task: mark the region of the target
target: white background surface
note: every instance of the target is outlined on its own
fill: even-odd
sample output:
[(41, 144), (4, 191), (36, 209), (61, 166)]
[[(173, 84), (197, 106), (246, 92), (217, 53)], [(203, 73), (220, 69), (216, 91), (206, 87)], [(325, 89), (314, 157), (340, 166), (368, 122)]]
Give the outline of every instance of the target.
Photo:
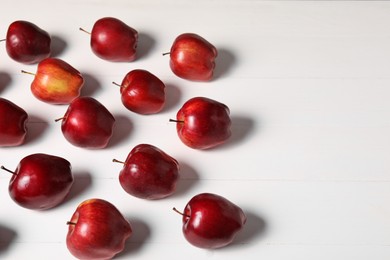
[[(187, 257), (201, 259), (390, 259), (390, 2), (350, 1), (205, 1), (102, 1), (15, 1), (3, 0), (0, 9), (0, 35), (5, 36), (8, 25), (19, 18), (33, 22), (53, 35), (55, 45), (54, 56), (65, 60), (82, 72), (87, 82), (81, 95), (94, 97), (104, 104), (117, 118), (114, 136), (108, 148), (94, 152), (74, 147), (63, 138), (60, 127), (54, 120), (64, 114), (67, 106), (54, 106), (43, 103), (34, 98), (29, 89), (32, 77), (19, 73), (21, 69), (35, 71), (36, 65), (27, 66), (13, 61), (6, 54), (4, 41), (0, 43), (0, 95), (23, 107), (30, 115), (28, 142), (20, 147), (0, 150), (0, 163), (13, 169), (24, 156), (38, 152), (62, 156), (71, 162), (76, 181), (69, 198), (60, 206), (44, 212), (31, 211), (17, 206), (8, 195), (9, 174), (0, 174), (0, 259), (73, 259), (65, 245), (67, 222), (80, 202), (91, 197), (103, 198), (117, 206), (132, 224), (134, 233), (117, 259), (182, 259)], [(242, 207), (248, 217), (247, 225), (231, 246), (219, 250), (209, 251), (196, 248), (186, 243), (181, 230), (181, 217), (171, 210), (173, 206), (182, 209), (190, 198), (199, 192), (213, 192), (224, 196)], [(118, 176), (121, 165), (110, 162), (113, 158), (125, 159), (131, 148), (140, 143), (149, 143), (159, 147), (181, 162), (181, 176), (175, 196), (157, 201), (145, 201), (127, 195), (119, 185)], [(211, 151), (197, 151), (184, 146), (177, 137), (174, 124), (168, 122), (186, 100), (195, 96), (206, 96), (221, 101), (230, 107), (233, 124), (233, 136), (229, 143)], [(177, 78), (169, 69), (169, 57), (160, 55), (169, 50), (175, 36), (185, 32), (196, 32), (212, 42), (220, 51), (215, 80), (208, 83), (196, 83)], [(89, 46), (89, 37), (77, 28), (91, 29), (95, 20), (105, 16), (115, 16), (140, 32), (139, 59), (131, 63), (111, 63), (95, 57)], [(119, 90), (111, 82), (120, 82), (126, 73), (135, 68), (146, 69), (160, 77), (167, 85), (167, 107), (158, 115), (142, 116), (127, 111), (120, 102)]]

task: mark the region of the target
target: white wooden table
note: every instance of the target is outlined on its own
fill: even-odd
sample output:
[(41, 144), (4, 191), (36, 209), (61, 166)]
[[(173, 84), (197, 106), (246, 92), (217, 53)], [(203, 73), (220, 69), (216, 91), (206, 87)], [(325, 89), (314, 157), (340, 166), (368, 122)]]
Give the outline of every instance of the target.
[[(32, 77), (20, 73), (21, 69), (35, 71), (36, 65), (21, 65), (7, 57), (4, 41), (0, 43), (0, 95), (22, 106), (30, 115), (29, 136), (26, 144), (20, 147), (0, 150), (0, 163), (14, 169), (21, 158), (31, 153), (42, 152), (64, 157), (72, 163), (76, 181), (69, 198), (57, 208), (42, 212), (31, 211), (17, 206), (8, 195), (9, 174), (0, 174), (0, 259), (73, 259), (66, 247), (67, 222), (80, 202), (91, 197), (103, 198), (115, 204), (133, 224), (134, 233), (117, 259), (182, 259), (189, 256), (193, 259), (325, 259), (390, 259), (390, 1), (233, 1), (215, 0), (179, 1), (73, 0), (57, 2), (46, 0), (37, 1), (3, 0), (0, 9), (0, 35), (4, 38), (9, 24), (18, 19), (31, 21), (48, 31), (55, 40), (54, 55), (67, 61), (82, 72), (87, 81), (82, 95), (92, 96), (102, 102), (118, 119), (112, 143), (104, 150), (92, 151), (74, 147), (63, 138), (60, 127), (54, 120), (64, 114), (67, 106), (51, 106), (35, 99), (29, 89)], [(248, 215), (247, 226), (231, 246), (213, 251), (198, 249), (186, 243), (181, 230), (181, 217), (171, 210), (173, 206), (182, 209), (190, 198), (199, 192), (213, 192), (224, 196), (241, 206)], [(124, 159), (131, 148), (140, 143), (150, 143), (166, 151), (181, 163), (181, 178), (174, 196), (158, 201), (145, 201), (126, 194), (117, 182), (121, 165), (111, 163), (112, 158)], [(184, 146), (177, 137), (175, 126), (168, 122), (185, 101), (193, 96), (208, 96), (229, 105), (233, 122), (233, 136), (229, 143), (211, 151), (197, 151)], [(160, 55), (169, 50), (174, 38), (184, 32), (199, 33), (220, 49), (215, 80), (207, 83), (190, 82), (174, 76), (169, 67), (169, 57)], [(89, 30), (96, 20), (106, 15), (118, 18), (140, 31), (139, 59), (132, 63), (111, 63), (98, 58), (90, 51), (88, 35), (78, 31), (79, 26)], [(120, 102), (119, 91), (111, 82), (120, 81), (127, 72), (136, 68), (147, 69), (161, 78), (167, 85), (168, 104), (160, 114), (149, 116), (140, 116), (126, 110)]]

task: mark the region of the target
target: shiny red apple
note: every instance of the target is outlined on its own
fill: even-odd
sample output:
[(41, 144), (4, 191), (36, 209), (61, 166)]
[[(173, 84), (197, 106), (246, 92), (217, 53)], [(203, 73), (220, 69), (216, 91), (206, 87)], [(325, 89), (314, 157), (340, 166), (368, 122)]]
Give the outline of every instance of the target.
[(71, 170), (71, 163), (62, 157), (46, 154), (38, 153), (24, 157), (19, 163), (15, 171), (9, 170), (3, 166), (1, 168), (13, 174), (12, 175), (9, 185), (9, 194), (14, 201), (21, 206), (29, 209), (40, 210), (45, 210), (55, 207), (63, 201), (71, 189), (73, 182), (73, 176)]
[(78, 97), (71, 102), (64, 116), (56, 120), (57, 121), (62, 120), (61, 129), (65, 139), (75, 146), (93, 149), (100, 149), (107, 146), (112, 135), (115, 119), (105, 106), (95, 99), (91, 97)]
[(212, 79), (215, 66), (215, 60), (218, 53), (216, 48), (212, 44), (202, 37), (193, 33), (185, 33), (178, 36), (174, 41), (169, 52), (170, 56), (170, 67), (174, 74), (182, 78), (194, 81), (208, 81)]
[(210, 193), (202, 193), (193, 197), (186, 205), (183, 214), (174, 208), (175, 211), (179, 212), (182, 216), (183, 225), (182, 229), (184, 236), (189, 243), (197, 247), (209, 249), (214, 249), (224, 247), (233, 242), (234, 238), (239, 231), (242, 230), (246, 220), (246, 216), (240, 207), (239, 207), (227, 199), (219, 195)]
[(215, 100), (204, 97), (194, 97), (185, 102), (181, 108), (177, 113), (176, 120), (171, 119), (170, 122), (176, 122), (178, 135), (182, 142), (188, 146), (195, 149), (208, 149), (219, 145), (227, 141), (231, 135), (231, 122), (229, 109), (226, 105)]
[(124, 106), (131, 111), (140, 114), (154, 114), (160, 112), (164, 106), (165, 102), (165, 86), (163, 82), (157, 77), (148, 71), (139, 69), (130, 71), (126, 74), (120, 86), (121, 100)]
[(75, 258), (87, 260), (111, 259), (117, 254), (124, 250), (125, 246), (125, 241), (132, 235), (132, 229), (130, 223), (126, 220), (118, 209), (112, 204), (106, 200), (94, 198), (86, 200), (79, 205), (68, 223), (68, 231), (66, 239), (67, 248)]
[(45, 31), (34, 24), (27, 21), (19, 20), (14, 22), (9, 25), (6, 37), (6, 50), (9, 56), (14, 60), (21, 63), (28, 64), (38, 63), (45, 58), (49, 57), (51, 53), (51, 38), (49, 34)]
[(134, 29), (122, 21), (116, 18), (110, 17), (105, 17), (96, 21), (92, 29), (91, 34), (91, 38), (90, 43), (92, 50), (96, 55), (102, 59), (115, 62), (129, 62), (135, 60), (136, 56), (136, 51), (138, 39), (138, 32)]
[(0, 97), (0, 147), (13, 146), (18, 146), (24, 143), (27, 132), (26, 124), (28, 119), (28, 115), (25, 110), (8, 100)]
[[(139, 198), (148, 199), (159, 199), (164, 198), (170, 195), (175, 191), (176, 185), (179, 175), (179, 164), (175, 159), (160, 149), (150, 144), (139, 144), (132, 149), (123, 163), (124, 165), (120, 172), (119, 179), (122, 188), (128, 193)], [(114, 162), (122, 162), (117, 160), (114, 159)]]
[(34, 79), (31, 84), (31, 91), (35, 97), (44, 102), (52, 104), (69, 104), (74, 99), (80, 95), (80, 91), (85, 81), (79, 71), (63, 60), (55, 58), (47, 58), (38, 63), (37, 72), (34, 74), (29, 72), (23, 71), (22, 72), (34, 75)]

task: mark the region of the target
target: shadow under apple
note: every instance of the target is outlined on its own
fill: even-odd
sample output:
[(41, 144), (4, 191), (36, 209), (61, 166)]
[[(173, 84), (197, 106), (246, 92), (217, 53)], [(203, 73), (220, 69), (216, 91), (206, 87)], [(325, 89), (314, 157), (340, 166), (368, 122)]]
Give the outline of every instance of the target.
[(102, 87), (101, 88), (101, 83), (98, 81), (96, 77), (86, 72), (80, 72), (82, 75), (84, 79), (84, 84), (81, 90), (80, 96), (92, 96), (98, 92)]
[(0, 226), (0, 255), (6, 252), (10, 247), (13, 241), (16, 239), (17, 235), (16, 231), (8, 227), (1, 225)]
[(243, 142), (251, 136), (255, 131), (258, 125), (258, 123), (256, 122), (251, 118), (245, 116), (241, 116), (235, 115), (231, 117), (231, 123), (232, 121), (231, 130), (231, 135), (229, 139), (224, 143), (214, 148), (211, 148), (210, 151), (212, 151), (222, 149), (226, 149), (234, 147), (238, 145)]
[(218, 79), (222, 77), (225, 77), (231, 70), (237, 62), (237, 58), (233, 52), (227, 49), (223, 48), (218, 48), (218, 55), (215, 61), (216, 65), (215, 69), (214, 70), (214, 74), (213, 79)]
[(165, 84), (166, 88), (166, 98), (164, 107), (162, 111), (162, 112), (166, 112), (171, 110), (175, 108), (180, 101), (181, 99), (182, 93), (179, 87), (175, 85), (170, 83), (167, 83)]
[(156, 44), (156, 40), (149, 34), (142, 32), (138, 34), (138, 40), (136, 52), (137, 58), (135, 59), (142, 59), (148, 56), (151, 51), (155, 45)]
[(6, 87), (11, 84), (12, 80), (11, 75), (9, 73), (2, 71), (0, 71), (0, 93), (5, 90)]
[(230, 143), (234, 145), (236, 143), (242, 142), (243, 140), (247, 138), (253, 133), (255, 129), (256, 123), (253, 119), (245, 116), (234, 116), (234, 114), (231, 118), (232, 122), (231, 131), (232, 129), (232, 134), (230, 139)]
[(51, 57), (57, 57), (61, 55), (66, 49), (68, 45), (66, 41), (61, 37), (57, 35), (51, 35)]
[(180, 168), (179, 169), (179, 179), (177, 183), (175, 192), (169, 197), (179, 197), (188, 194), (188, 191), (194, 187), (199, 180), (199, 176), (195, 169), (191, 166), (185, 162), (181, 161), (179, 161)]
[(117, 257), (134, 256), (146, 245), (146, 240), (150, 237), (151, 233), (151, 229), (150, 229), (149, 225), (142, 220), (137, 218), (127, 217), (129, 218), (126, 218), (130, 223), (132, 230), (132, 234), (127, 240), (125, 243), (125, 247), (123, 251), (117, 255), (119, 256)]
[(108, 148), (110, 148), (118, 145), (122, 143), (127, 139), (128, 139), (131, 134), (133, 129), (133, 125), (132, 122), (129, 117), (121, 114), (116, 114), (118, 115), (114, 115), (115, 119), (114, 129), (113, 130), (113, 134), (108, 145)]
[(265, 232), (267, 226), (265, 220), (260, 216), (253, 212), (249, 211), (245, 211), (245, 209), (244, 208), (244, 212), (246, 215), (247, 219), (245, 224), (242, 230), (238, 233), (237, 234), (233, 242), (228, 246), (229, 248), (242, 247), (246, 244), (250, 244), (261, 237)]
[(66, 203), (73, 200), (78, 197), (88, 189), (92, 184), (92, 177), (90, 173), (88, 172), (83, 171), (77, 172), (77, 171), (73, 173), (74, 181), (70, 191), (68, 195), (65, 199), (63, 203)]
[(27, 133), (26, 137), (25, 144), (30, 144), (35, 142), (39, 140), (44, 134), (49, 125), (49, 123), (45, 121), (45, 120), (38, 116), (29, 114), (28, 116), (28, 120), (26, 125), (27, 129)]

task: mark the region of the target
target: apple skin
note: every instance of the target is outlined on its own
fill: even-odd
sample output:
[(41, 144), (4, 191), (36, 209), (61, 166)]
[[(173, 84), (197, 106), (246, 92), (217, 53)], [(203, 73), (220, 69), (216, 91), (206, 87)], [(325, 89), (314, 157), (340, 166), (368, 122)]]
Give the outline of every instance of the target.
[(96, 149), (101, 149), (107, 146), (112, 135), (115, 122), (114, 116), (109, 112), (105, 106), (95, 99), (91, 97), (78, 97), (71, 102), (62, 120), (61, 129), (65, 139), (75, 146), (83, 148)]
[(150, 114), (154, 114), (160, 112), (164, 106), (165, 102), (165, 86), (163, 82), (157, 77), (151, 73), (145, 70), (137, 69), (133, 70), (126, 74), (121, 84), (120, 90), (121, 96), (121, 100), (123, 104), (127, 109), (136, 113), (145, 115)]
[(36, 98), (44, 102), (51, 104), (69, 104), (74, 99), (80, 95), (80, 91), (85, 81), (79, 71), (63, 60), (55, 58), (46, 58), (39, 63), (33, 82), (31, 84), (31, 91)]
[(138, 32), (120, 20), (112, 17), (105, 17), (96, 21), (92, 29), (91, 34), (91, 39), (90, 43), (92, 50), (96, 55), (102, 59), (109, 61), (116, 62), (128, 62), (132, 61), (136, 59), (136, 51), (138, 39)]
[(209, 81), (212, 79), (215, 66), (215, 60), (218, 54), (217, 49), (210, 43), (199, 35), (192, 33), (185, 33), (178, 36), (173, 43), (170, 52), (170, 67), (174, 74), (185, 79), (195, 81)]
[(181, 108), (177, 113), (176, 120), (169, 120), (176, 122), (177, 133), (182, 142), (186, 145), (194, 149), (209, 149), (226, 142), (231, 135), (231, 122), (229, 109), (226, 105), (215, 100), (204, 97), (194, 97), (185, 102)]
[(139, 144), (132, 149), (128, 155), (119, 176), (119, 181), (123, 189), (129, 194), (142, 199), (162, 199), (174, 193), (179, 175), (179, 163), (173, 158), (160, 149), (150, 144)]
[(0, 147), (18, 146), (24, 143), (27, 132), (27, 128), (26, 124), (28, 120), (28, 115), (26, 111), (12, 102), (4, 98), (0, 98)]
[(15, 21), (9, 25), (6, 36), (6, 50), (9, 56), (14, 60), (21, 63), (28, 64), (32, 64), (37, 63), (46, 58), (50, 56), (51, 52), (51, 38), (49, 34), (34, 24), (27, 21), (19, 20)]
[(125, 246), (125, 241), (132, 235), (132, 229), (130, 223), (126, 220), (118, 209), (112, 204), (105, 200), (95, 198), (86, 200), (78, 206), (68, 223), (68, 231), (66, 239), (67, 248), (75, 258), (88, 260), (111, 259), (117, 254), (124, 250)]
[(71, 170), (71, 163), (64, 158), (48, 154), (36, 153), (24, 157), (19, 163), (15, 171), (10, 180), (9, 187), (9, 193), (12, 199), (19, 205), (25, 208), (36, 210), (45, 210), (55, 207), (63, 201), (71, 189), (74, 179)]
[(242, 229), (246, 221), (246, 216), (240, 207), (223, 197), (219, 195), (210, 193), (202, 193), (195, 196), (189, 201), (185, 207), (183, 215), (183, 225), (182, 230), (185, 237), (188, 242), (196, 247), (208, 249), (214, 249), (224, 247), (232, 243), (236, 234)]

